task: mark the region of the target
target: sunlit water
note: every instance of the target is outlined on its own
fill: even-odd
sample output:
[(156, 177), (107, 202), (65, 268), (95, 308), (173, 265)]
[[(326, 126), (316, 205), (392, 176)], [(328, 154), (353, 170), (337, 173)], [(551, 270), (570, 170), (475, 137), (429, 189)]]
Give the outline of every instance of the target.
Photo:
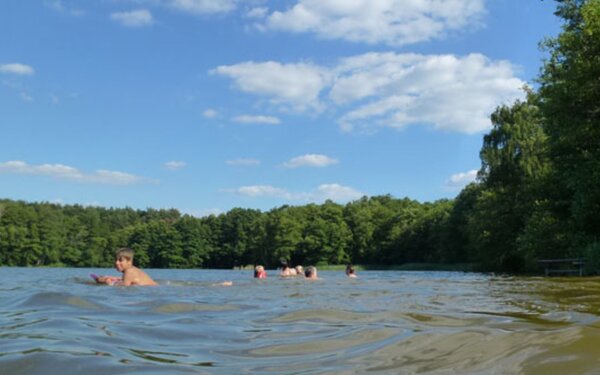
[[(444, 272), (361, 272), (358, 279), (347, 279), (342, 272), (318, 272), (322, 280), (280, 279), (270, 270), (268, 279), (254, 280), (250, 271), (147, 270), (161, 285), (157, 287), (114, 287), (93, 285), (87, 273), (115, 273), (111, 270), (83, 269), (0, 268), (0, 374), (279, 374), (600, 374), (600, 280), (585, 278), (510, 278), (485, 275)], [(224, 280), (234, 281), (231, 287), (217, 285)]]

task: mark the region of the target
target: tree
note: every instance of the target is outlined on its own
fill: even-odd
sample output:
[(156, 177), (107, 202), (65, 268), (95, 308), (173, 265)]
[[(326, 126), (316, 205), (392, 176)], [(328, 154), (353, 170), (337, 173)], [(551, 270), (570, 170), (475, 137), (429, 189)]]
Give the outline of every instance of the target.
[(547, 40), (544, 45), (550, 53), (539, 78), (540, 86), (539, 91), (541, 111), (545, 119), (545, 129), (549, 139), (549, 153), (553, 165), (552, 180), (559, 195), (557, 202), (552, 209), (559, 222), (558, 227), (569, 228), (570, 245), (574, 249), (581, 249), (587, 244), (596, 242), (600, 233), (600, 145), (600, 61), (600, 0), (558, 0), (559, 5), (556, 14), (564, 19), (565, 23), (559, 37)]
[(482, 184), (482, 190), (477, 199), (473, 214), (470, 217), (470, 242), (473, 246), (474, 254), (485, 269), (519, 272), (533, 267), (534, 255), (530, 252), (526, 253), (518, 245), (518, 238), (525, 228), (539, 193), (539, 188), (549, 171), (546, 153), (547, 139), (541, 124), (541, 117), (536, 102), (537, 98), (532, 92), (528, 92), (527, 101), (517, 101), (511, 107), (501, 106), (491, 115), (492, 130), (485, 136), (480, 154), (482, 166), (477, 176)]

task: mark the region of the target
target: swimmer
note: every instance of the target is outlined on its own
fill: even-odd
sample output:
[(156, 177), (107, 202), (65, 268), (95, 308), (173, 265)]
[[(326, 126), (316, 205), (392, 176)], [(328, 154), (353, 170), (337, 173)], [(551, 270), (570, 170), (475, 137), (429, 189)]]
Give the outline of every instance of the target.
[(254, 274), (254, 278), (260, 278), (258, 279), (266, 278), (267, 276), (266, 271), (265, 271), (263, 266), (261, 265), (257, 265), (255, 268)]
[(313, 266), (310, 266), (306, 268), (305, 273), (305, 278), (307, 279), (314, 280), (318, 279), (317, 272), (317, 268)]
[(119, 278), (112, 276), (101, 276), (96, 278), (96, 282), (111, 285), (128, 286), (137, 285), (141, 286), (152, 285), (158, 285), (155, 281), (143, 271), (133, 265), (134, 250), (128, 248), (120, 248), (115, 255), (115, 267), (118, 271), (123, 273), (123, 277)]
[(290, 268), (286, 260), (281, 260), (281, 270), (279, 275), (283, 277), (297, 276), (297, 273), (295, 268)]
[(357, 276), (355, 273), (355, 272), (354, 268), (352, 264), (348, 264), (346, 268), (345, 274), (350, 278), (356, 278)]
[(297, 265), (295, 268), (296, 272), (298, 276), (303, 276), (304, 274), (304, 270), (302, 265)]

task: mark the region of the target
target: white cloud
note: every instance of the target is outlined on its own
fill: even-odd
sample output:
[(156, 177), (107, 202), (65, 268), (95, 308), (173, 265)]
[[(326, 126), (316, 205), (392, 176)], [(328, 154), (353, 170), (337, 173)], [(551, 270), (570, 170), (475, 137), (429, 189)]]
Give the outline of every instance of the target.
[(353, 188), (334, 183), (332, 184), (325, 184), (319, 185), (313, 192), (308, 192), (292, 193), (285, 189), (274, 187), (270, 185), (260, 185), (244, 186), (234, 189), (226, 189), (223, 191), (254, 198), (260, 198), (262, 197), (283, 199), (288, 201), (311, 202), (322, 202), (328, 199), (334, 201), (343, 202), (357, 199), (365, 195)]
[(32, 67), (24, 64), (16, 63), (9, 63), (11, 64), (6, 64), (0, 65), (0, 73), (12, 74), (19, 75), (32, 75), (36, 72), (35, 71)]
[(95, 173), (89, 174), (84, 173), (75, 168), (60, 164), (29, 165), (22, 161), (8, 161), (0, 163), (0, 173), (22, 174), (47, 176), (59, 179), (64, 179), (79, 182), (107, 184), (122, 185), (127, 185), (139, 183), (147, 181), (145, 178), (122, 172), (105, 170), (97, 170)]
[(288, 200), (293, 199), (293, 195), (284, 189), (278, 188), (268, 185), (253, 185), (249, 186), (244, 186), (234, 189), (226, 189), (223, 191), (234, 193), (245, 196), (252, 197), (273, 197), (282, 198)]
[(383, 54), (372, 53), (344, 60), (338, 68), (338, 77), (330, 92), (331, 100), (339, 105), (351, 102), (362, 104), (341, 117), (340, 122), (343, 128), (374, 124), (398, 128), (413, 124), (429, 124), (439, 129), (469, 133), (475, 133), (488, 129), (490, 125), (489, 116), (496, 106), (503, 103), (511, 102), (524, 96), (522, 89), (524, 82), (515, 77), (513, 65), (505, 61), (492, 61), (480, 54), (471, 54), (464, 57), (458, 57), (451, 55), (424, 55), (387, 53)]
[(259, 116), (243, 115), (241, 116), (237, 116), (232, 119), (234, 122), (248, 124), (270, 124), (275, 125), (280, 123), (280, 121), (277, 117), (257, 115)]
[(314, 193), (314, 200), (321, 201), (328, 199), (334, 201), (348, 201), (358, 199), (365, 195), (364, 194), (351, 187), (344, 186), (337, 184), (323, 184), (318, 187), (316, 193)]
[(164, 164), (165, 167), (170, 170), (178, 170), (183, 168), (187, 165), (185, 162), (181, 161), (169, 161)]
[(268, 13), (268, 8), (264, 7), (255, 7), (246, 13), (246, 17), (251, 18), (264, 18)]
[(242, 158), (238, 159), (235, 159), (226, 161), (226, 164), (232, 166), (251, 166), (258, 165), (260, 164), (260, 160), (247, 158)]
[(140, 9), (126, 12), (119, 12), (111, 13), (110, 19), (124, 26), (129, 27), (140, 27), (152, 25), (154, 21), (151, 12), (146, 9)]
[(78, 9), (69, 7), (64, 5), (62, 1), (58, 0), (53, 0), (55, 1), (46, 1), (45, 0), (44, 5), (61, 13), (67, 14), (73, 16), (82, 16), (86, 13), (82, 10)]
[(34, 98), (30, 95), (28, 93), (22, 92), (21, 91), (20, 96), (22, 100), (30, 102), (34, 100)]
[(236, 87), (244, 92), (256, 94), (268, 98), (271, 103), (290, 106), (295, 110), (301, 111), (309, 109), (316, 109), (320, 108), (319, 95), (322, 89), (326, 86), (330, 79), (328, 71), (322, 68), (308, 63), (285, 64), (270, 61), (262, 63), (246, 62), (233, 65), (217, 67), (212, 73), (227, 76), (234, 80)]
[(236, 7), (234, 0), (167, 0), (165, 3), (169, 6), (175, 9), (187, 13), (198, 14), (225, 13), (234, 10)]
[(218, 116), (218, 112), (216, 110), (210, 109), (205, 109), (207, 110), (203, 111), (203, 116), (206, 118), (214, 118)]
[(307, 166), (310, 167), (323, 167), (338, 163), (338, 160), (329, 157), (325, 155), (317, 154), (307, 154), (305, 155), (296, 157), (283, 164), (285, 168), (295, 168)]
[(485, 12), (485, 0), (361, 0), (298, 0), (294, 6), (284, 11), (275, 11), (269, 15), (264, 24), (263, 28), (299, 33), (313, 33), (324, 39), (340, 39), (371, 44), (382, 43), (393, 46), (400, 46), (442, 38), (450, 32), (478, 24), (481, 17)]
[(470, 183), (476, 181), (478, 170), (469, 170), (471, 171), (458, 173), (453, 175), (446, 181), (445, 186), (446, 188), (454, 190), (459, 190), (463, 188)]
[(441, 130), (469, 133), (476, 133), (490, 128), (489, 116), (498, 105), (510, 103), (525, 96), (521, 88), (526, 84), (515, 75), (516, 68), (506, 61), (493, 61), (480, 54), (472, 54), (465, 56), (439, 55), (401, 54), (389, 53), (369, 53), (341, 59), (337, 65), (329, 68), (310, 64), (282, 64), (275, 62), (258, 63), (250, 62), (218, 67), (215, 72), (228, 76), (233, 79), (236, 86), (244, 92), (268, 97), (271, 103), (282, 105), (282, 111), (291, 106), (298, 110), (323, 109), (326, 104), (330, 107), (329, 113), (339, 112), (338, 122), (343, 130), (361, 129), (370, 130), (376, 127), (402, 128), (409, 125), (420, 124), (429, 125)]

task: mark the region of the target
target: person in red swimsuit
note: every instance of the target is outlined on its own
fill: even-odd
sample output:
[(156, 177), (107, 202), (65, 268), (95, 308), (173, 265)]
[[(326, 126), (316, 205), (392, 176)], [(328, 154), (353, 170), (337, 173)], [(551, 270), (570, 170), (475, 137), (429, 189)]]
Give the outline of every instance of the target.
[(254, 277), (259, 279), (266, 278), (267, 276), (266, 271), (265, 271), (263, 266), (259, 265), (258, 264), (255, 268)]

